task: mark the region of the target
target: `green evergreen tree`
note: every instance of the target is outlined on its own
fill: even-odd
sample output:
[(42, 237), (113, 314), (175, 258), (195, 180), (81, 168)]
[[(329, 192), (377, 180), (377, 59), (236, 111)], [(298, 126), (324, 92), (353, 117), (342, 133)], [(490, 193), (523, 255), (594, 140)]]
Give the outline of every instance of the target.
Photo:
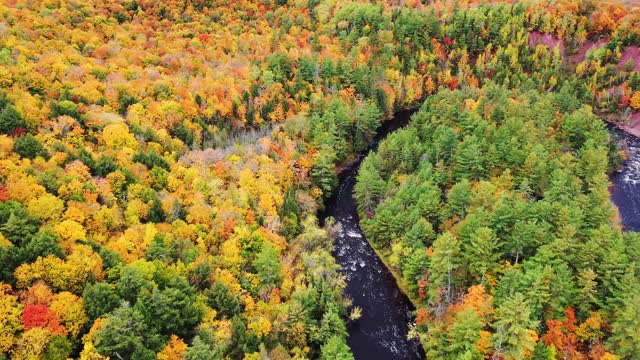
[(447, 232), (437, 237), (433, 244), (433, 254), (431, 261), (429, 276), (430, 285), (429, 292), (431, 299), (436, 302), (443, 300), (448, 303), (453, 302), (453, 296), (457, 282), (456, 272), (460, 264), (460, 244), (457, 238), (449, 232)]
[(497, 266), (497, 260), (499, 260), (501, 256), (500, 245), (499, 241), (493, 230), (487, 227), (481, 227), (474, 232), (470, 239), (469, 243), (465, 245), (464, 252), (467, 264), (468, 264), (470, 273), (474, 278), (484, 278), (485, 274), (493, 269)]
[(447, 340), (448, 345), (446, 351), (449, 359), (458, 359), (471, 356), (470, 359), (481, 359), (484, 357), (476, 350), (476, 344), (480, 336), (480, 332), (483, 328), (482, 320), (474, 310), (470, 307), (466, 307), (463, 311), (456, 313), (454, 321), (448, 331)]
[(324, 199), (329, 197), (334, 189), (337, 185), (337, 180), (335, 168), (335, 162), (336, 158), (335, 153), (332, 149), (323, 146), (320, 150), (319, 155), (310, 173), (310, 178), (315, 185), (322, 190)]
[(261, 286), (266, 287), (275, 287), (279, 285), (282, 279), (280, 271), (280, 264), (279, 253), (272, 243), (264, 242), (260, 252), (257, 256), (253, 264), (257, 272), (257, 276), (260, 281)]
[(95, 319), (109, 313), (120, 305), (120, 299), (113, 289), (113, 288), (109, 283), (99, 282), (94, 284), (87, 284), (84, 289), (82, 295), (84, 307), (88, 317), (91, 319)]
[(108, 321), (96, 332), (95, 339), (95, 347), (97, 352), (103, 355), (115, 358), (127, 358), (145, 360), (152, 360), (156, 358), (156, 352), (159, 351), (162, 344), (160, 336), (151, 328), (145, 323), (143, 315), (137, 310), (131, 307), (126, 302), (107, 317)]
[(148, 324), (152, 324), (160, 333), (168, 336), (174, 334), (184, 338), (191, 336), (195, 327), (202, 317), (202, 313), (195, 303), (195, 290), (187, 283), (185, 279), (174, 274), (163, 289), (154, 288), (150, 293), (146, 291), (141, 293), (135, 306), (145, 317)]
[(8, 100), (4, 96), (0, 96), (0, 133), (11, 135), (19, 128), (25, 129), (27, 125), (22, 116)]
[(530, 319), (531, 311), (528, 303), (524, 296), (520, 293), (515, 293), (497, 308), (494, 322), (492, 326), (496, 331), (492, 338), (497, 355), (502, 357), (507, 360), (523, 359), (527, 352), (533, 351), (535, 343), (528, 330), (537, 328), (537, 322)]
[(636, 289), (629, 294), (625, 296), (622, 302), (624, 304), (615, 312), (615, 319), (612, 324), (612, 334), (609, 341), (611, 347), (617, 355), (627, 359), (640, 359), (640, 293), (636, 283)]
[(339, 336), (332, 336), (321, 348), (321, 354), (320, 358), (323, 360), (353, 360), (354, 357), (344, 339)]
[(15, 140), (14, 145), (14, 151), (21, 156), (25, 158), (32, 159), (38, 156), (43, 156), (44, 158), (47, 154), (43, 146), (40, 141), (30, 134), (26, 134), (19, 137)]
[(73, 350), (73, 346), (70, 340), (65, 336), (55, 335), (51, 337), (51, 338), (47, 346), (47, 348), (42, 356), (42, 360), (65, 360), (69, 358)]
[(240, 313), (242, 309), (240, 300), (231, 293), (227, 286), (218, 281), (216, 281), (210, 288), (205, 290), (204, 293), (208, 300), (208, 304), (222, 316), (230, 318)]
[(485, 172), (482, 148), (479, 142), (475, 136), (472, 135), (465, 138), (456, 150), (455, 155), (455, 164), (454, 169), (456, 177), (460, 179), (477, 180), (483, 178)]
[(184, 360), (221, 360), (224, 358), (220, 352), (214, 350), (211, 345), (202, 340), (200, 336), (196, 335), (193, 340), (191, 346), (187, 350), (184, 355)]

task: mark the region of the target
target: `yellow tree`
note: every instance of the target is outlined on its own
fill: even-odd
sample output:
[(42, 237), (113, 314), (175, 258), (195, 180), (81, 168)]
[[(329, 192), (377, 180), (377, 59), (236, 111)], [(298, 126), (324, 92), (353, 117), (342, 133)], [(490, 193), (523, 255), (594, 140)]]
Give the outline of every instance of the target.
[(46, 349), (50, 339), (51, 335), (47, 330), (41, 327), (35, 327), (23, 333), (17, 341), (14, 349), (12, 359), (21, 360), (26, 360), (39, 359)]
[(83, 302), (81, 298), (69, 292), (65, 291), (55, 295), (53, 301), (51, 302), (50, 309), (56, 313), (65, 327), (74, 337), (77, 336), (84, 325), (88, 320), (83, 306)]
[(636, 91), (632, 97), (630, 101), (630, 106), (635, 109), (638, 110), (640, 109), (640, 91)]
[(157, 355), (157, 360), (168, 360), (181, 359), (184, 353), (188, 347), (186, 343), (181, 339), (175, 335), (171, 335), (170, 341)]
[(29, 213), (46, 222), (49, 221), (55, 221), (60, 219), (64, 208), (64, 202), (52, 194), (46, 193), (39, 197), (31, 200), (28, 204), (28, 209)]
[(21, 315), (23, 307), (18, 301), (16, 296), (12, 295), (11, 286), (0, 282), (0, 354), (6, 354), (10, 349), (15, 340), (16, 336), (22, 329)]

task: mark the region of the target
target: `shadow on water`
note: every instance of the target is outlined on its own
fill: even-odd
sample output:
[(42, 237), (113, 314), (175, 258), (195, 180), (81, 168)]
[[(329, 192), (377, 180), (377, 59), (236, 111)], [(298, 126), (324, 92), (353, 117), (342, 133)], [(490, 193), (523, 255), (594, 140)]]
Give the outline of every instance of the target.
[(618, 140), (623, 145), (628, 157), (622, 170), (611, 175), (610, 197), (619, 210), (622, 226), (625, 231), (640, 231), (640, 139), (628, 134), (617, 128), (609, 126), (609, 130)]
[[(425, 359), (425, 354), (418, 340), (407, 340), (408, 324), (413, 320), (412, 313), (413, 307), (410, 301), (399, 289), (394, 278), (370, 246), (359, 227), (356, 202), (352, 195), (360, 163), (366, 154), (362, 154), (359, 159), (340, 174), (338, 187), (331, 198), (326, 203), (326, 210), (320, 215), (321, 221), (328, 217), (334, 217), (342, 226), (342, 232), (336, 236), (334, 255), (341, 268), (341, 273), (346, 276), (346, 293), (353, 301), (353, 305), (362, 308), (362, 317), (356, 322), (349, 325), (348, 343), (357, 360), (384, 359)], [(375, 149), (380, 141), (390, 133), (408, 124), (410, 116), (415, 111), (404, 111), (396, 114), (394, 119), (384, 122), (370, 150)]]

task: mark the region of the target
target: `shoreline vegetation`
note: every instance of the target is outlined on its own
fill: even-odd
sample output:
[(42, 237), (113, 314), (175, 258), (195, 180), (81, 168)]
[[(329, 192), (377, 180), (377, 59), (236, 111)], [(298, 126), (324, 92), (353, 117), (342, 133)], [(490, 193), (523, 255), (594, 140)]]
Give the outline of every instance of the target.
[[(509, 1), (418, 1), (252, 0), (131, 0), (9, 1), (0, 2), (0, 359), (102, 359), (119, 357), (141, 359), (351, 359), (345, 323), (349, 311), (329, 234), (318, 225), (317, 215), (337, 186), (337, 167), (369, 147), (381, 123), (399, 109), (411, 107), (450, 91), (475, 92), (489, 87), (558, 96), (564, 109), (576, 103), (629, 118), (633, 128), (640, 113), (640, 11), (617, 2), (553, 0)], [(436, 356), (478, 358), (476, 351), (508, 360), (536, 355), (602, 359), (639, 356), (637, 331), (629, 318), (636, 309), (624, 305), (638, 299), (637, 270), (618, 241), (602, 261), (621, 255), (625, 270), (612, 263), (610, 276), (584, 268), (570, 294), (583, 297), (574, 312), (530, 304), (532, 314), (545, 316), (534, 335), (532, 322), (521, 321), (525, 329), (510, 326), (517, 321), (488, 324), (486, 312), (455, 334), (464, 339), (464, 329), (480, 339), (474, 344), (439, 333), (433, 335), (448, 343)], [(537, 157), (529, 162), (562, 169), (568, 192), (576, 191), (569, 156), (553, 163), (544, 147), (556, 134), (539, 132), (543, 149), (530, 149)], [(471, 131), (463, 123), (500, 123), (512, 105), (474, 115), (449, 126), (454, 133)], [(580, 211), (562, 211), (562, 219), (571, 219), (562, 236), (581, 235)], [(611, 300), (605, 311), (584, 315), (594, 298)], [(568, 115), (545, 113), (553, 120), (548, 129), (559, 130)], [(402, 164), (413, 158), (411, 145), (393, 154)], [(509, 339), (498, 333), (529, 341), (517, 350), (506, 348)], [(583, 139), (582, 122), (575, 122), (577, 139), (560, 139), (563, 146)], [(600, 170), (601, 148), (584, 150)], [(478, 143), (469, 143), (464, 157), (473, 165)], [(536, 239), (547, 233), (525, 222), (524, 228)], [(507, 306), (486, 310), (506, 318)], [(515, 296), (508, 304), (513, 308), (529, 300)], [(590, 241), (588, 254), (599, 254), (600, 245)], [(564, 343), (554, 342), (548, 332), (563, 334)], [(418, 324), (431, 315), (418, 308)], [(535, 176), (528, 182), (542, 188), (547, 185)], [(569, 330), (589, 320), (579, 335)], [(473, 105), (465, 102), (454, 113)], [(479, 287), (471, 294), (481, 299)]]
[[(411, 333), (420, 337), (428, 357), (451, 354), (449, 335), (463, 330), (468, 335), (454, 346), (460, 346), (458, 356), (483, 357), (489, 350), (475, 346), (484, 337), (496, 341), (526, 330), (528, 337), (511, 338), (502, 350), (512, 358), (536, 357), (554, 350), (558, 335), (550, 333), (563, 317), (579, 326), (581, 321), (590, 322), (595, 312), (615, 325), (597, 341), (576, 339), (571, 352), (592, 351), (604, 342), (621, 352), (636, 350), (615, 342), (624, 322), (614, 304), (622, 297), (634, 296), (616, 289), (615, 280), (607, 285), (609, 273), (601, 264), (584, 262), (583, 255), (606, 258), (614, 246), (621, 246), (619, 256), (629, 260), (620, 267), (637, 266), (633, 256), (638, 239), (637, 233), (622, 233), (609, 197), (607, 174), (620, 155), (610, 140), (602, 119), (597, 117), (573, 95), (560, 93), (541, 94), (530, 90), (517, 91), (494, 85), (482, 89), (444, 90), (429, 99), (413, 117), (408, 127), (390, 135), (363, 160), (355, 188), (361, 227), (366, 237), (381, 256), (417, 308), (416, 328)], [(586, 271), (604, 280), (589, 302), (572, 296)], [(469, 328), (486, 329), (471, 335)], [(391, 162), (393, 153), (405, 155)], [(511, 323), (513, 316), (520, 316), (518, 323)], [(590, 247), (596, 241), (603, 249)], [(579, 211), (578, 219), (568, 214)], [(509, 313), (516, 308), (520, 315)]]

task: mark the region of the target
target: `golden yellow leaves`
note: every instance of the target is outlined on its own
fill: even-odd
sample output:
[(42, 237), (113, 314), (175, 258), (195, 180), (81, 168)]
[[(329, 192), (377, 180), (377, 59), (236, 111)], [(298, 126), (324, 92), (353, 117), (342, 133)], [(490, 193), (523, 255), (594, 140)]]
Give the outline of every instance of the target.
[(13, 84), (13, 76), (10, 70), (4, 66), (0, 66), (0, 87), (7, 88)]
[(423, 90), (421, 85), (422, 77), (415, 74), (408, 74), (404, 80), (405, 96), (403, 99), (403, 103), (410, 104), (416, 102), (424, 97)]
[[(242, 289), (242, 287), (239, 282), (236, 278), (231, 271), (224, 269), (216, 269), (214, 272), (214, 278), (223, 284), (228, 287), (232, 294), (236, 295), (239, 294)], [(239, 256), (239, 249), (238, 254)]]
[(581, 341), (591, 341), (595, 343), (604, 337), (604, 331), (603, 326), (606, 324), (603, 318), (603, 314), (599, 312), (593, 312), (590, 317), (585, 320), (576, 330), (576, 334)]
[(64, 218), (67, 220), (72, 220), (82, 224), (85, 220), (88, 213), (88, 209), (86, 209), (83, 203), (75, 202), (70, 202), (67, 209), (64, 214)]
[(13, 146), (14, 146), (12, 138), (8, 136), (3, 134), (4, 135), (0, 135), (0, 158), (5, 158), (9, 156), (9, 155), (13, 153)]
[[(27, 91), (15, 89), (11, 89), (14, 94), (14, 104), (17, 110), (23, 117), (27, 123), (28, 128), (32, 129), (36, 128), (47, 119), (49, 108), (41, 101), (39, 97), (34, 96)], [(33, 85), (36, 85), (36, 79), (34, 79)], [(42, 86), (44, 86), (43, 82)]]
[(51, 289), (45, 282), (41, 281), (37, 281), (26, 290), (25, 290), (20, 293), (20, 297), (24, 304), (41, 304), (49, 306), (52, 300), (54, 295)]
[(84, 325), (88, 320), (83, 307), (83, 300), (79, 297), (67, 291), (63, 291), (55, 295), (53, 301), (51, 302), (50, 309), (56, 313), (64, 326), (73, 336), (77, 336)]
[(270, 334), (272, 328), (272, 324), (269, 320), (264, 317), (259, 317), (253, 321), (249, 323), (248, 327), (251, 331), (255, 333), (258, 338), (262, 338)]
[(40, 257), (33, 263), (29, 264), (22, 264), (15, 270), (14, 274), (19, 288), (26, 288), (35, 280), (43, 280), (48, 284), (54, 288), (75, 293), (80, 293), (90, 275), (98, 279), (102, 279), (104, 275), (100, 256), (92, 251), (91, 247), (84, 245), (75, 245), (65, 260), (59, 258), (51, 255), (44, 258)]
[(319, 199), (322, 195), (323, 193), (321, 189), (315, 186), (311, 189), (310, 194), (314, 199)]
[(640, 109), (640, 91), (636, 91), (632, 97), (631, 96), (630, 105), (631, 107), (637, 110)]
[(222, 257), (222, 266), (229, 268), (239, 268), (242, 263), (243, 263), (243, 259), (240, 255), (240, 248), (238, 242), (234, 237), (222, 243), (220, 250), (220, 254)]
[(118, 172), (113, 172), (108, 174), (106, 178), (114, 194), (120, 194), (123, 190), (126, 183), (126, 179), (125, 175), (121, 172), (117, 171)]
[(73, 198), (82, 198), (85, 191), (84, 186), (86, 184), (76, 177), (69, 182), (60, 186), (58, 190), (59, 197), (60, 197), (66, 200), (69, 200)]
[(27, 209), (30, 214), (45, 222), (52, 221), (56, 221), (61, 218), (64, 207), (64, 202), (52, 194), (46, 193), (39, 197), (31, 200), (28, 204)]
[(54, 233), (58, 235), (63, 241), (71, 242), (79, 240), (84, 240), (86, 237), (86, 231), (82, 225), (77, 222), (73, 220), (65, 220), (54, 226)]
[(39, 327), (35, 327), (21, 334), (20, 338), (18, 339), (12, 352), (12, 358), (18, 360), (25, 360), (38, 359), (45, 351), (51, 335), (45, 328)]
[(22, 173), (15, 173), (10, 175), (6, 182), (8, 192), (11, 198), (25, 204), (31, 200), (45, 194), (46, 191), (44, 187), (38, 184), (37, 179), (33, 176)]
[(138, 259), (142, 258), (147, 247), (152, 241), (157, 231), (152, 223), (145, 225), (138, 225), (127, 228), (122, 235), (110, 239), (107, 245), (108, 249), (115, 252), (123, 259), (125, 263), (131, 263)]
[(0, 330), (0, 353), (4, 353), (8, 352), (14, 342), (17, 333), (22, 330), (22, 323), (20, 317), (23, 307), (18, 301), (17, 297), (12, 294), (10, 285), (2, 283), (0, 283)]
[(0, 234), (0, 249), (11, 246), (12, 244), (4, 235)]
[(478, 102), (471, 98), (469, 98), (464, 100), (464, 107), (466, 111), (472, 111), (476, 109)]
[(92, 217), (90, 221), (88, 221), (87, 228), (92, 235), (92, 237), (96, 240), (104, 239), (108, 235), (107, 232), (117, 227), (122, 225), (122, 219), (119, 212), (119, 208), (102, 205), (99, 210), (92, 213)]
[(181, 339), (175, 335), (171, 335), (170, 341), (157, 355), (157, 360), (169, 360), (180, 359), (182, 358), (182, 354), (186, 351), (188, 347), (186, 343)]
[(83, 341), (84, 345), (83, 350), (80, 355), (80, 360), (109, 360), (109, 357), (102, 356), (96, 352), (93, 342), (95, 339), (95, 334), (108, 320), (105, 318), (97, 318), (93, 324), (88, 334), (83, 337)]
[(119, 149), (124, 147), (128, 147), (132, 149), (137, 149), (138, 144), (134, 136), (130, 133), (128, 128), (125, 124), (121, 123), (113, 123), (115, 124), (110, 124), (104, 127), (102, 134), (103, 140), (106, 146), (112, 149)]
[(148, 211), (148, 206), (140, 199), (136, 198), (130, 200), (127, 204), (124, 214), (127, 225), (131, 226), (140, 224), (140, 218), (146, 218)]

